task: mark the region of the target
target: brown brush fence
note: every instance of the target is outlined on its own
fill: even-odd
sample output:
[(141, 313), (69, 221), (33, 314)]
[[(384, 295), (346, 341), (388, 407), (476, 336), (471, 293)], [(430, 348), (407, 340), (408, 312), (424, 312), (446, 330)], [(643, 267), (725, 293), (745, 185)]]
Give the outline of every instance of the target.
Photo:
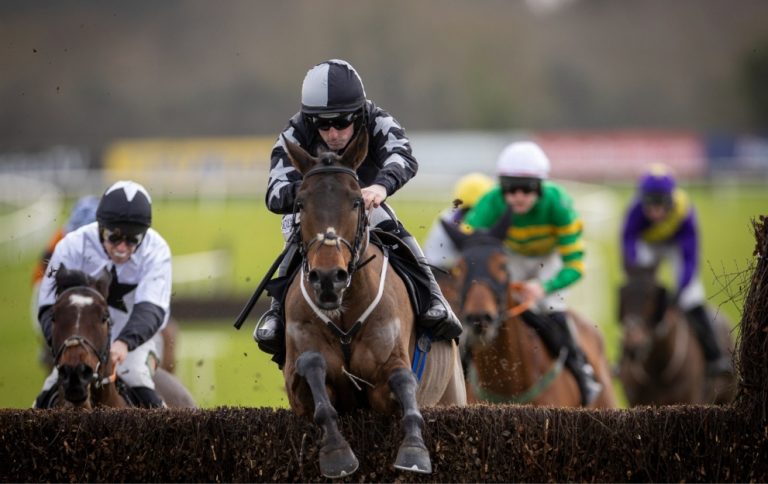
[[(360, 468), (348, 481), (474, 482), (621, 481), (768, 482), (768, 259), (767, 220), (755, 223), (757, 255), (745, 302), (737, 352), (741, 391), (734, 405), (722, 407), (686, 406), (595, 411), (485, 405), (453, 409), (427, 409), (425, 438), (432, 456), (434, 471), (432, 475), (402, 474), (392, 467), (400, 439), (397, 417), (385, 417), (364, 411), (342, 417), (340, 426), (360, 461)], [(0, 409), (0, 481), (54, 481), (75, 482), (134, 481), (160, 482), (321, 481), (317, 455), (320, 432), (312, 423), (295, 417), (290, 411), (246, 408), (222, 408), (210, 410), (100, 410), (89, 413)]]

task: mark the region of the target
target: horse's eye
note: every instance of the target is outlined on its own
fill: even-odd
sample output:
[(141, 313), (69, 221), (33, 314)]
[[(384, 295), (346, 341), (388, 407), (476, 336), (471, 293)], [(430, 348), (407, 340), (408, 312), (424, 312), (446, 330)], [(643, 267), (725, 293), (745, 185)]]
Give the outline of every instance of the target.
[(296, 205), (296, 211), (300, 211), (303, 210), (303, 203), (299, 201), (297, 201), (295, 205)]
[(358, 209), (362, 204), (363, 203), (363, 199), (362, 198), (358, 198), (353, 201), (353, 207), (354, 209)]
[(109, 322), (109, 316), (110, 315), (106, 314), (102, 316), (102, 323), (106, 323)]

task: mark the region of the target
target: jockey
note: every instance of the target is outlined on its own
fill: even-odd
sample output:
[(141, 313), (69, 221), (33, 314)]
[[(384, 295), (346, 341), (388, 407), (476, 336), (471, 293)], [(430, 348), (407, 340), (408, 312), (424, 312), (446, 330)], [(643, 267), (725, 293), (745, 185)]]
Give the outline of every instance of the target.
[(469, 229), (492, 227), (509, 208), (513, 214), (505, 243), (509, 258), (509, 272), (514, 280), (522, 281), (522, 295), (537, 302), (532, 309), (523, 313), (523, 320), (537, 330), (549, 350), (556, 356), (564, 348), (568, 350), (566, 365), (576, 377), (584, 405), (591, 403), (602, 390), (602, 385), (596, 381), (595, 373), (575, 339), (573, 330), (568, 321), (564, 299), (565, 289), (580, 279), (584, 271), (584, 247), (581, 237), (582, 221), (573, 206), (572, 199), (561, 186), (547, 180), (550, 169), (549, 159), (538, 145), (529, 141), (511, 143), (501, 153), (497, 162), (498, 185), (483, 196), (464, 219)]
[(439, 216), (438, 220), (433, 224), (424, 242), (424, 252), (431, 265), (440, 269), (448, 271), (455, 265), (459, 253), (440, 222), (441, 219), (457, 225), (463, 222), (465, 216), (481, 197), (495, 185), (492, 178), (477, 171), (463, 176), (458, 180), (454, 188), (453, 199), (453, 206), (444, 210)]
[[(332, 59), (316, 65), (307, 72), (302, 85), (301, 110), (291, 118), (272, 149), (271, 168), (266, 195), (266, 205), (270, 211), (283, 215), (282, 232), (288, 246), (286, 256), (278, 270), (278, 277), (285, 276), (297, 248), (290, 238), (294, 225), (294, 203), (297, 190), (302, 180), (302, 174), (292, 166), (285, 149), (283, 137), (299, 145), (310, 153), (317, 153), (318, 149), (342, 152), (359, 130), (367, 130), (369, 137), (368, 155), (357, 170), (370, 226), (398, 235), (417, 258), (424, 273), (428, 277), (432, 299), (427, 310), (417, 318), (420, 326), (431, 329), (434, 338), (456, 339), (463, 330), (460, 323), (445, 300), (416, 240), (397, 219), (394, 212), (384, 202), (416, 174), (418, 167), (404, 130), (391, 115), (367, 99), (361, 78), (347, 61)], [(284, 320), (280, 302), (273, 297), (270, 309), (261, 317), (254, 332), (254, 337), (261, 349), (278, 357), (284, 344)]]
[[(166, 405), (156, 392), (153, 379), (158, 353), (154, 337), (169, 319), (171, 287), (171, 254), (169, 246), (159, 233), (150, 227), (152, 218), (151, 199), (144, 187), (132, 181), (118, 181), (108, 188), (101, 197), (96, 214), (97, 220), (69, 233), (56, 245), (47, 270), (41, 283), (38, 301), (38, 319), (49, 348), (52, 343), (52, 307), (56, 299), (55, 286), (55, 270), (62, 264), (68, 268), (80, 270), (92, 276), (97, 276), (105, 270), (112, 275), (108, 298), (111, 332), (110, 360), (117, 368), (117, 374), (145, 407), (161, 407)], [(35, 407), (45, 407), (56, 387), (58, 373), (55, 367), (45, 381), (42, 392), (35, 401)]]
[(729, 374), (732, 370), (730, 360), (719, 346), (715, 335), (713, 322), (705, 306), (705, 291), (698, 274), (698, 241), (699, 235), (695, 210), (687, 194), (677, 186), (674, 177), (665, 165), (655, 164), (640, 178), (637, 195), (627, 210), (622, 233), (623, 265), (626, 270), (634, 266), (645, 267), (655, 267), (665, 259), (677, 270), (677, 290), (675, 301), (684, 312), (702, 346), (710, 375)]

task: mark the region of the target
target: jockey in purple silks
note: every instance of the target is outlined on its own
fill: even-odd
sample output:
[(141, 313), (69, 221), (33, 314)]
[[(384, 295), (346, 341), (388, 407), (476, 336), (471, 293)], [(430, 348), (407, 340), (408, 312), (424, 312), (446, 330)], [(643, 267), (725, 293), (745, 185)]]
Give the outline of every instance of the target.
[(677, 290), (675, 301), (686, 316), (702, 346), (709, 373), (713, 375), (730, 373), (732, 369), (730, 360), (719, 346), (714, 330), (714, 323), (706, 308), (704, 288), (699, 277), (699, 234), (695, 209), (686, 193), (678, 187), (672, 174), (666, 166), (657, 163), (639, 180), (638, 193), (626, 212), (622, 234), (623, 261), (625, 270), (634, 267), (654, 267), (665, 260), (670, 262), (677, 272)]

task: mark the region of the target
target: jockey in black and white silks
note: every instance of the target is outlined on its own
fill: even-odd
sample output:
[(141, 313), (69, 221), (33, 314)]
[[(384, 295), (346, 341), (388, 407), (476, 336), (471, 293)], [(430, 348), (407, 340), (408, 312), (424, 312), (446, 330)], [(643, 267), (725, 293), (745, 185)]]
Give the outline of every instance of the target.
[[(393, 116), (367, 99), (361, 78), (347, 61), (332, 59), (316, 65), (308, 71), (302, 86), (302, 108), (290, 120), (278, 138), (271, 155), (271, 167), (265, 201), (269, 211), (283, 215), (282, 231), (287, 244), (294, 223), (293, 214), (295, 196), (302, 179), (301, 173), (292, 166), (287, 154), (283, 138), (297, 144), (313, 155), (317, 155), (319, 151), (332, 151), (342, 153), (353, 136), (362, 129), (367, 130), (369, 138), (368, 155), (357, 170), (370, 225), (398, 235), (416, 256), (430, 282), (431, 303), (429, 309), (419, 316), (418, 321), (421, 326), (429, 329), (437, 339), (456, 339), (461, 332), (461, 325), (443, 296), (416, 240), (399, 222), (391, 208), (382, 203), (415, 176), (418, 166), (405, 131)], [(277, 353), (283, 345), (284, 322), (279, 302), (273, 299), (271, 308), (262, 316), (253, 334), (261, 349), (269, 353)], [(290, 249), (278, 271), (278, 276), (284, 276), (294, 252)]]
[[(158, 352), (157, 345), (158, 333), (169, 321), (172, 277), (170, 248), (161, 235), (151, 227), (151, 197), (142, 185), (131, 181), (119, 181), (107, 189), (101, 198), (97, 212), (97, 221), (83, 226), (67, 234), (56, 246), (41, 284), (38, 301), (38, 317), (46, 342), (51, 346), (52, 320), (52, 307), (56, 299), (55, 272), (62, 264), (69, 269), (79, 270), (96, 277), (106, 270), (112, 277), (108, 298), (109, 312), (112, 326), (110, 357), (117, 366), (117, 376), (137, 394), (146, 406), (164, 406), (163, 400), (156, 394), (153, 378)], [(55, 367), (44, 383), (43, 392), (36, 402), (36, 407), (45, 394), (55, 388), (59, 373)]]

